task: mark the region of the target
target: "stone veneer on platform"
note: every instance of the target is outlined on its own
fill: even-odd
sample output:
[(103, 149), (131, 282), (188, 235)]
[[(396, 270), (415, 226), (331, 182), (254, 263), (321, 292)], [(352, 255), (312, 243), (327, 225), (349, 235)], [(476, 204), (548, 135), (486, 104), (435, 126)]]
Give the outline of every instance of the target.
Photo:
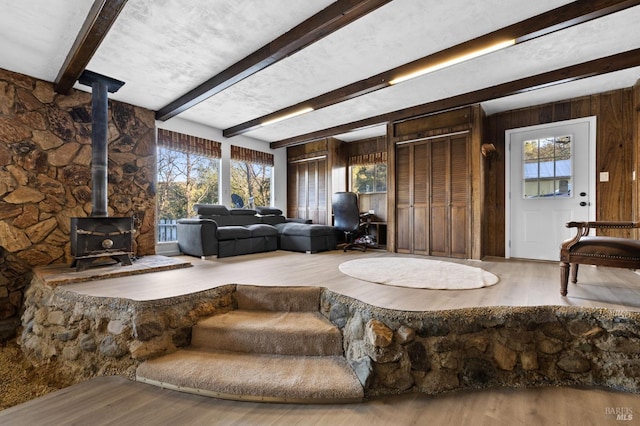
[[(70, 218), (88, 216), (91, 211), (91, 93), (74, 90), (67, 96), (56, 94), (51, 83), (0, 69), (0, 340), (12, 336), (18, 324), (25, 288), (31, 279), (33, 267), (55, 263), (71, 263), (70, 248)], [(110, 216), (133, 217), (136, 230), (134, 248), (136, 255), (155, 254), (155, 119), (152, 111), (115, 101), (109, 101), (109, 126), (108, 207)]]
[[(364, 387), (366, 396), (415, 392), (435, 394), (462, 389), (563, 385), (595, 385), (637, 393), (640, 389), (640, 313), (593, 308), (547, 306), (531, 307), (489, 307), (427, 312), (406, 312), (381, 308), (322, 289), (320, 311), (342, 330), (345, 353)], [(139, 302), (122, 299), (93, 297), (70, 292), (62, 285), (55, 287), (46, 284), (37, 274), (28, 292), (20, 342), (26, 356), (37, 366), (48, 365), (70, 383), (98, 375), (118, 374), (133, 378), (137, 365), (144, 360), (164, 355), (190, 344), (191, 327), (201, 318), (226, 312), (237, 307), (234, 284), (176, 298)]]

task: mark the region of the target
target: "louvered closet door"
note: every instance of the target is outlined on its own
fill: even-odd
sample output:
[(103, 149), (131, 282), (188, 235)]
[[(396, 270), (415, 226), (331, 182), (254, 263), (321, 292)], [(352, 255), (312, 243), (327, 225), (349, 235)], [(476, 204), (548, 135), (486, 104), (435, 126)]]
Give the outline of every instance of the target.
[(328, 219), (327, 202), (327, 162), (326, 158), (316, 160), (304, 161), (289, 164), (289, 184), (290, 192), (288, 193), (289, 203), (289, 211), (288, 216), (304, 219), (311, 219), (313, 223), (326, 224)]
[(311, 219), (314, 223), (318, 223), (318, 164), (315, 160), (308, 163), (308, 186), (307, 190), (308, 200), (308, 208), (307, 213), (305, 217), (307, 219)]
[(431, 201), (430, 212), (430, 226), (431, 230), (430, 241), (430, 254), (437, 256), (449, 256), (448, 248), (449, 244), (448, 238), (449, 208), (449, 175), (450, 171), (449, 162), (449, 147), (448, 138), (432, 140), (430, 146), (430, 163), (431, 167), (430, 174), (431, 189), (430, 194)]
[(428, 171), (429, 163), (429, 157), (428, 153), (429, 147), (428, 143), (424, 142), (422, 143), (417, 143), (413, 145), (413, 157), (412, 161), (413, 167), (413, 189), (412, 193), (413, 217), (413, 227), (412, 231), (413, 243), (413, 249), (413, 254), (429, 255), (429, 201), (428, 197), (429, 191), (429, 175)]
[(300, 218), (307, 219), (307, 205), (308, 173), (308, 163), (302, 162), (295, 165), (297, 172), (297, 211), (295, 217)]
[(328, 167), (326, 159), (321, 159), (317, 161), (317, 202), (316, 200), (317, 210), (316, 215), (317, 219), (313, 223), (323, 224), (327, 224), (328, 218), (328, 196), (327, 191), (328, 179), (328, 175), (327, 171)]
[(397, 224), (396, 235), (396, 248), (399, 253), (428, 254), (428, 146), (426, 142), (396, 146), (396, 185), (397, 189), (396, 202), (396, 220)]
[(396, 232), (396, 250), (400, 253), (411, 253), (413, 249), (412, 236), (412, 213), (411, 209), (412, 191), (412, 177), (411, 156), (412, 149), (411, 145), (401, 145), (396, 147), (396, 221), (397, 225)]
[(450, 138), (450, 161), (451, 169), (450, 174), (451, 178), (450, 191), (450, 256), (458, 258), (469, 258), (470, 210), (470, 177), (469, 168), (468, 135), (466, 134)]
[(431, 215), (430, 230), (430, 254), (436, 256), (468, 258), (468, 249), (469, 211), (470, 207), (469, 192), (470, 186), (468, 160), (468, 134), (454, 136), (441, 138), (432, 140), (430, 161), (431, 165), (430, 182)]
[(448, 257), (468, 258), (468, 241), (470, 201), (470, 182), (468, 162), (468, 134), (462, 134), (396, 146), (396, 248), (398, 252)]

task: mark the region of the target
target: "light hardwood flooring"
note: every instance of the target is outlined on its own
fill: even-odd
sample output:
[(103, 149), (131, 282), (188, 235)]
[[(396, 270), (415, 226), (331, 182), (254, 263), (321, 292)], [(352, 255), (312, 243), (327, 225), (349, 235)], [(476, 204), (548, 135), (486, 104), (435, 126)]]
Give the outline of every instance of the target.
[(361, 281), (342, 274), (338, 269), (339, 264), (347, 260), (365, 257), (388, 257), (401, 255), (380, 251), (361, 252), (337, 250), (313, 254), (280, 251), (208, 260), (185, 256), (180, 257), (195, 265), (190, 268), (65, 285), (65, 289), (89, 295), (147, 300), (167, 298), (208, 289), (226, 284), (322, 286), (376, 306), (408, 311), (440, 310), (470, 307), (555, 305), (596, 307), (640, 311), (640, 276), (630, 270), (581, 266), (578, 285), (570, 284), (568, 297), (561, 297), (559, 291), (560, 269), (558, 263), (497, 259), (481, 261), (441, 259), (479, 267), (498, 275), (500, 283), (490, 287), (472, 290), (448, 291), (402, 288)]
[[(640, 413), (640, 398), (636, 395), (598, 389), (562, 388), (527, 389), (501, 389), (459, 392), (432, 397), (421, 394), (381, 397), (364, 403), (339, 405), (304, 405), (239, 402), (222, 400), (167, 390), (117, 377), (100, 377), (0, 412), (0, 424), (7, 425), (173, 425), (346, 425), (350, 426), (395, 425), (473, 426), (556, 425), (617, 425), (638, 424)], [(630, 421), (616, 420), (615, 409), (633, 415)]]
[[(88, 381), (0, 412), (0, 424), (15, 425), (63, 424), (174, 425), (389, 425), (575, 425), (640, 424), (640, 396), (603, 389), (563, 388), (510, 389), (455, 392), (434, 397), (418, 394), (378, 398), (361, 404), (341, 405), (309, 405), (263, 404), (227, 401), (170, 391), (116, 377), (103, 377)], [(578, 285), (570, 284), (568, 298), (559, 295), (559, 267), (557, 263), (497, 259), (480, 262), (458, 261), (483, 268), (501, 277), (498, 285), (476, 290), (452, 291), (417, 290), (367, 283), (342, 275), (337, 268), (342, 261), (367, 256), (395, 256), (390, 253), (375, 251), (365, 253), (334, 251), (314, 255), (279, 252), (206, 260), (184, 257), (194, 264), (192, 268), (67, 285), (67, 289), (86, 294), (146, 300), (170, 297), (230, 283), (261, 285), (307, 285), (322, 286), (377, 306), (403, 310), (439, 310), (478, 306), (516, 306), (553, 305), (599, 307), (622, 310), (640, 311), (640, 276), (631, 271), (618, 269), (582, 267)], [(632, 418), (616, 419), (616, 411)]]

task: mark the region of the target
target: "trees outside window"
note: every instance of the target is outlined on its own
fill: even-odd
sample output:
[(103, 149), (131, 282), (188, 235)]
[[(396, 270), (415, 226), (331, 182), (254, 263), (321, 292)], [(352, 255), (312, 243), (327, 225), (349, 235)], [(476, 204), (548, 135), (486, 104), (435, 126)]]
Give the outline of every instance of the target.
[(385, 163), (378, 163), (374, 164), (367, 164), (351, 165), (351, 187), (353, 192), (360, 193), (364, 193), (387, 192), (387, 167)]
[(242, 201), (242, 205), (233, 205), (233, 207), (244, 207), (267, 206), (271, 205), (271, 186), (272, 166), (268, 165), (243, 161), (231, 160), (231, 188), (232, 194), (238, 195)]
[(171, 231), (167, 232), (167, 225), (174, 224), (177, 219), (195, 215), (193, 208), (194, 204), (203, 203), (217, 204), (219, 200), (219, 179), (220, 163), (219, 159), (158, 146), (157, 191), (158, 219), (160, 224), (159, 229), (158, 241), (169, 241), (174, 239), (175, 233)]

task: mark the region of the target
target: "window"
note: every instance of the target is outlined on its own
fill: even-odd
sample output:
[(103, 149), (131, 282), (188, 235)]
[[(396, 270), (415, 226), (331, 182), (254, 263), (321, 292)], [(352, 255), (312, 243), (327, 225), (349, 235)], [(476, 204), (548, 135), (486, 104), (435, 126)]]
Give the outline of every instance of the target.
[(219, 143), (159, 129), (157, 155), (157, 186), (158, 242), (173, 241), (177, 240), (176, 219), (194, 216), (193, 205), (200, 203), (218, 204), (219, 200), (219, 174), (220, 168)]
[(386, 163), (377, 163), (375, 164), (358, 164), (350, 166), (351, 172), (351, 191), (358, 193), (368, 193), (387, 192), (387, 167)]
[(231, 150), (231, 205), (236, 208), (240, 207), (271, 206), (271, 184), (273, 161), (273, 155), (271, 154), (231, 145)]
[(524, 198), (557, 197), (570, 197), (572, 184), (571, 136), (564, 136), (523, 141), (523, 158), (524, 188), (523, 193)]

